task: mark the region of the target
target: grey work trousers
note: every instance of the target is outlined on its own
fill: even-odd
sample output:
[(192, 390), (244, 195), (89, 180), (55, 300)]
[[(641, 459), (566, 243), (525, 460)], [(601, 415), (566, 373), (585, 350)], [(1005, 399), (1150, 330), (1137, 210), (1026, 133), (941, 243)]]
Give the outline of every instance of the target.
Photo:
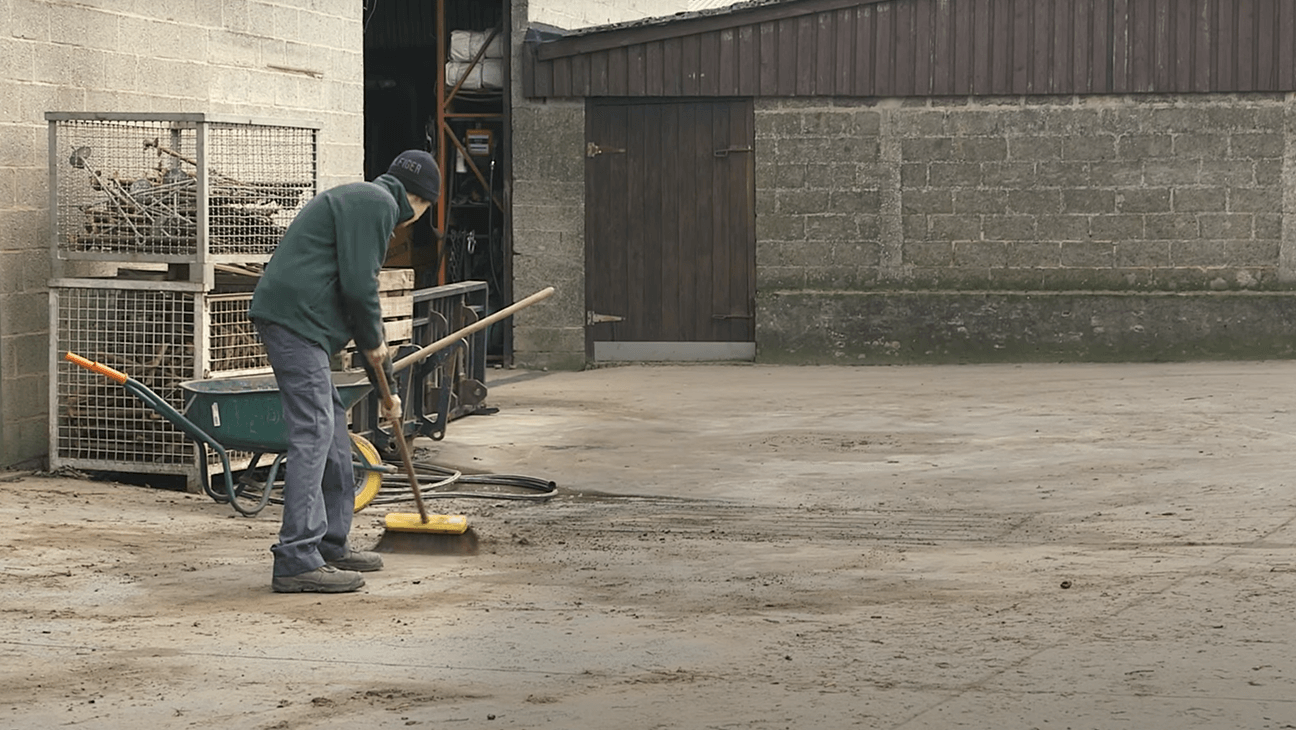
[(321, 347), (280, 325), (259, 319), (254, 321), (267, 351), (281, 397), (289, 441), (284, 477), (282, 521), (277, 544), (271, 548), (274, 557), (273, 576), (292, 576), (317, 569), (328, 561), (345, 557), (349, 551), (347, 541), (352, 522), (355, 490), (350, 437), (345, 410), (331, 378), (329, 356)]

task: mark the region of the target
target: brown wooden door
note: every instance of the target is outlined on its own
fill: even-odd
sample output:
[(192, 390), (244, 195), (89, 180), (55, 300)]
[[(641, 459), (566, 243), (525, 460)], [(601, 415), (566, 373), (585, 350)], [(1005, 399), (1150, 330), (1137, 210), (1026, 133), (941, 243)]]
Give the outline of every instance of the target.
[(586, 256), (587, 350), (594, 359), (717, 359), (707, 354), (754, 357), (755, 240), (754, 219), (754, 118), (751, 100), (693, 100), (640, 102), (590, 101), (586, 133)]

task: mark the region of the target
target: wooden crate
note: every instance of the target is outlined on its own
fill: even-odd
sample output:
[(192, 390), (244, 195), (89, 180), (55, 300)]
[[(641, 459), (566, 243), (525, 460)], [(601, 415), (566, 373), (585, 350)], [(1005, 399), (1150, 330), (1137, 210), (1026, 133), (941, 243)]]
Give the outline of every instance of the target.
[[(379, 274), (379, 296), (386, 342), (390, 347), (410, 342), (413, 338), (414, 280), (414, 273), (412, 269), (404, 268), (384, 268)], [(345, 351), (348, 363), (357, 350), (353, 340), (347, 344)]]

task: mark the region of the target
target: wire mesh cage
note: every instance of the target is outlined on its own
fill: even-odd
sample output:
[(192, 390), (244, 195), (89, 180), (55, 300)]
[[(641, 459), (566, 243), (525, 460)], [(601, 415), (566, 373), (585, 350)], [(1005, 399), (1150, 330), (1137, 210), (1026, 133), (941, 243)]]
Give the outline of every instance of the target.
[[(251, 292), (214, 294), (201, 291), (198, 284), (117, 279), (62, 279), (50, 284), (51, 358), (54, 376), (51, 380), (51, 464), (101, 470), (181, 474), (193, 479), (205, 478), (205, 467), (219, 467), (219, 456), (195, 442), (115, 382), (61, 360), (70, 351), (111, 366), (140, 381), (180, 411), (185, 403), (179, 382), (202, 377), (269, 372), (268, 358), (248, 314)], [(251, 455), (231, 450), (230, 459), (239, 464)]]
[(210, 319), (210, 337), (208, 373), (212, 375), (236, 373), (242, 371), (267, 371), (270, 366), (264, 347), (248, 313), (252, 297), (251, 293), (209, 295), (207, 311)]
[(196, 446), (184, 434), (112, 380), (60, 360), (64, 353), (73, 352), (117, 368), (149, 387), (174, 406), (181, 407), (182, 395), (177, 383), (196, 377), (195, 350), (198, 318), (197, 293), (173, 288), (141, 288), (139, 281), (117, 285), (54, 285), (50, 287), (54, 376), (51, 380), (51, 460), (52, 464), (113, 470), (124, 465), (154, 467), (146, 471), (183, 471), (181, 467), (195, 464)]
[(49, 112), (51, 209), (57, 256), (66, 259), (186, 262), (267, 260), (289, 223), (317, 190), (317, 129), (307, 125), (217, 119), (200, 114), (87, 114)]

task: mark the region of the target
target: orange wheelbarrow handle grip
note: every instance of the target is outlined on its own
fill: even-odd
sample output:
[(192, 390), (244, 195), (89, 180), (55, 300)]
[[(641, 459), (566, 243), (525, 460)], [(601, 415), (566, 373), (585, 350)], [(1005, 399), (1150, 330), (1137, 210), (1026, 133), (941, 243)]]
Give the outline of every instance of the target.
[(65, 359), (75, 364), (97, 373), (108, 377), (119, 383), (123, 384), (130, 378), (125, 374), (108, 366), (88, 359), (71, 352), (65, 353)]

